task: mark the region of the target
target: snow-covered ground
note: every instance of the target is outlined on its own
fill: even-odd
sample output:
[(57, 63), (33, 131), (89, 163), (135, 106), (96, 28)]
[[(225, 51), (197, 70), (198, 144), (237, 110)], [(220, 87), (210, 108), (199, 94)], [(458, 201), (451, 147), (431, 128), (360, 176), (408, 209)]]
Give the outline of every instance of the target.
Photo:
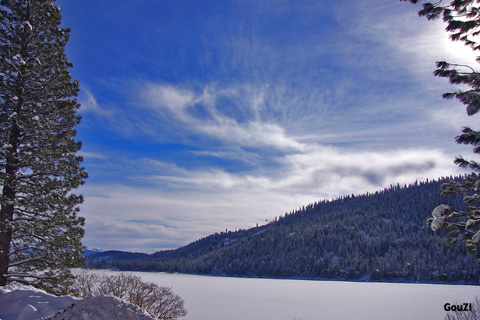
[(281, 320), (317, 320), (327, 319), (358, 320), (418, 320), (443, 320), (447, 312), (443, 310), (446, 303), (461, 303), (474, 301), (476, 296), (480, 296), (480, 287), (459, 285), (415, 284), (381, 283), (326, 281), (288, 280), (235, 278), (156, 273), (138, 273), (134, 273), (147, 281), (155, 282), (161, 286), (172, 287), (174, 293), (180, 295), (184, 300), (188, 315), (183, 319), (190, 320), (266, 320), (270, 319)]
[(0, 289), (0, 319), (5, 320), (22, 320), (39, 319), (43, 317), (49, 316), (75, 303), (78, 299), (71, 297), (58, 297), (48, 294), (43, 291), (29, 287), (17, 286), (8, 286), (5, 288)]
[(17, 286), (10, 286), (0, 290), (0, 320), (33, 320), (37, 319), (60, 320), (68, 319), (69, 320), (153, 320), (153, 318), (140, 309), (133, 305), (120, 300), (114, 297), (95, 296), (90, 296), (83, 299), (79, 299), (67, 296), (58, 297), (48, 294), (43, 291), (29, 287)]

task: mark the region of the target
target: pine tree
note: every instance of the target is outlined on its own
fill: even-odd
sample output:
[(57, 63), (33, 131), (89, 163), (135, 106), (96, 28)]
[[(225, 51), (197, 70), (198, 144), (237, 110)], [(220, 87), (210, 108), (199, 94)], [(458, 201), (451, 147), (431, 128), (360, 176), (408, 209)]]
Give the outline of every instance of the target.
[[(447, 243), (455, 244), (458, 240), (463, 241), (468, 251), (472, 253), (477, 252), (480, 247), (480, 209), (476, 204), (480, 198), (480, 179), (476, 172), (480, 172), (480, 164), (474, 160), (469, 160), (460, 156), (455, 159), (455, 163), (463, 168), (469, 168), (474, 172), (467, 177), (463, 183), (452, 181), (442, 185), (442, 195), (449, 196), (459, 193), (464, 195), (464, 201), (467, 207), (467, 211), (461, 211), (449, 206), (441, 205), (434, 209), (431, 218), (427, 220), (427, 224), (434, 230), (444, 229), (448, 232)], [(480, 51), (480, 44), (476, 41), (480, 33), (480, 0), (454, 0), (445, 5), (442, 0), (435, 3), (423, 3), (423, 9), (419, 11), (419, 15), (431, 20), (441, 18), (447, 23), (446, 31), (450, 33), (451, 40), (462, 42), (476, 51)], [(455, 98), (466, 105), (467, 114), (471, 116), (478, 113), (480, 109), (480, 74), (473, 66), (453, 64), (440, 60), (433, 75), (441, 77), (448, 78), (451, 84), (465, 86), (467, 90), (456, 90), (444, 94), (443, 97), (447, 99)], [(465, 126), (461, 135), (456, 137), (456, 142), (460, 144), (472, 145), (475, 154), (480, 154), (480, 131)], [(420, 0), (407, 0), (416, 4)], [(480, 55), (476, 60), (480, 63)]]
[(82, 243), (84, 219), (77, 216), (79, 204), (83, 202), (82, 196), (73, 194), (71, 190), (84, 183), (87, 175), (80, 163), (84, 160), (77, 153), (81, 147), (81, 143), (75, 140), (76, 132), (74, 128), (81, 121), (77, 111), (79, 105), (75, 98), (78, 91), (78, 82), (73, 80), (67, 69), (73, 65), (67, 60), (64, 49), (69, 37), (69, 30), (59, 28), (61, 20), (60, 9), (54, 5), (54, 0), (2, 0), (0, 4), (0, 182), (1, 189), (0, 206), (0, 287), (12, 281), (27, 283), (57, 294), (62, 293), (66, 282), (71, 276), (69, 269), (82, 263), (83, 248)]

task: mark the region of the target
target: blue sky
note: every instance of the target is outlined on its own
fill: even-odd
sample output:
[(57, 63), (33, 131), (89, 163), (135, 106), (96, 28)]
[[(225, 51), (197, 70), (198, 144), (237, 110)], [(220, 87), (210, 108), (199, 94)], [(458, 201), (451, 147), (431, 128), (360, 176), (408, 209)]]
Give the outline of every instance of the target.
[(304, 205), (326, 198), (378, 190), (393, 184), (460, 173), (452, 162), (457, 154), (470, 155), (470, 148), (455, 145), (454, 138), (463, 126), (474, 123), (465, 113), (463, 105), (453, 100), (441, 100), (442, 93), (451, 89), (447, 80), (434, 78), (435, 61), (444, 60), (475, 65), (473, 52), (459, 44), (451, 44), (440, 22), (431, 22), (417, 16), (418, 6), (394, 0), (339, 1), (233, 0), (158, 0), (106, 0), (76, 1), (59, 0), (64, 26), (71, 28), (71, 38), (67, 46), (68, 59), (76, 65), (70, 71), (80, 82), (81, 123), (77, 129), (90, 178), (79, 191), (86, 197), (80, 213), (87, 219), (84, 244), (98, 248), (148, 252), (178, 247), (215, 232), (252, 227)]

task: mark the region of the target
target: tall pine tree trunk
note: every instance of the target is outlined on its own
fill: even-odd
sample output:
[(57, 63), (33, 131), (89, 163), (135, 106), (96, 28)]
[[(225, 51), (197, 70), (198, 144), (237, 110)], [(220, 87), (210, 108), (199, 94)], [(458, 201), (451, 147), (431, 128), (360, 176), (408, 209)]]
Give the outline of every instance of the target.
[[(7, 283), (7, 274), (9, 266), (9, 258), (10, 248), (12, 236), (12, 230), (9, 224), (13, 219), (14, 205), (12, 204), (5, 204), (1, 206), (0, 215), (0, 286), (5, 286)], [(8, 199), (7, 201), (13, 200), (15, 196), (15, 192), (12, 188), (8, 187), (4, 187), (3, 191), (3, 195), (4, 199)]]
[(2, 195), (3, 203), (1, 204), (0, 215), (0, 286), (6, 285), (7, 281), (7, 276), (9, 265), (9, 258), (12, 235), (12, 227), (9, 225), (13, 222), (14, 210), (14, 204), (16, 195), (15, 184), (15, 179), (18, 169), (18, 161), (15, 154), (19, 141), (20, 135), (20, 131), (17, 126), (13, 126), (11, 132), (9, 142), (10, 140), (10, 153), (6, 160), (5, 169), (5, 181), (3, 181), (3, 186)]

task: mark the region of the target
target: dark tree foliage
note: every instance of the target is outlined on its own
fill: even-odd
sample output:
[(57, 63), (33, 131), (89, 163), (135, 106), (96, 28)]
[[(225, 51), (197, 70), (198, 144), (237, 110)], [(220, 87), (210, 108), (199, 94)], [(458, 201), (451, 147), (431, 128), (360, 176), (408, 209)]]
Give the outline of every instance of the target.
[(167, 272), (285, 278), (289, 277), (378, 281), (477, 283), (480, 276), (480, 262), (475, 256), (467, 256), (464, 246), (453, 247), (444, 245), (442, 236), (426, 228), (423, 213), (442, 201), (451, 206), (463, 208), (462, 196), (443, 198), (438, 192), (439, 186), (449, 180), (458, 181), (463, 179), (452, 177), (426, 183), (416, 183), (407, 187), (393, 186), (386, 190), (364, 195), (342, 197), (332, 201), (320, 201), (286, 214), (269, 224), (246, 230), (216, 233), (178, 249), (158, 252), (150, 255), (111, 251), (94, 254), (87, 257), (86, 266), (92, 268), (107, 268), (125, 270)]
[(74, 128), (81, 120), (76, 112), (79, 105), (75, 98), (78, 91), (78, 81), (73, 81), (67, 69), (73, 65), (66, 58), (64, 48), (68, 40), (69, 30), (59, 28), (61, 17), (59, 8), (54, 5), (54, 0), (2, 0), (0, 4), (0, 185), (0, 287), (11, 281), (27, 283), (54, 293), (63, 293), (65, 281), (71, 276), (69, 269), (82, 263), (83, 248), (80, 241), (84, 233), (83, 229), (84, 219), (77, 216), (78, 206), (83, 201), (83, 197), (70, 192), (82, 184), (87, 175), (80, 165), (83, 159), (76, 154), (81, 148), (80, 142), (75, 141), (76, 132)]
[[(472, 174), (463, 182), (450, 182), (442, 185), (443, 194), (447, 196), (458, 193), (463, 194), (467, 209), (462, 211), (443, 205), (436, 207), (427, 223), (434, 230), (443, 229), (448, 230), (447, 243), (463, 242), (470, 253), (476, 252), (480, 247), (480, 209), (475, 205), (480, 196), (478, 192), (480, 188), (480, 180), (476, 174)], [(424, 16), (429, 20), (442, 18), (446, 25), (446, 30), (450, 35), (451, 40), (462, 42), (476, 51), (480, 50), (480, 45), (477, 41), (480, 33), (480, 0), (454, 0), (449, 2), (441, 0), (435, 3), (423, 2), (423, 9), (419, 11), (419, 16)], [(444, 94), (443, 97), (447, 99), (455, 98), (465, 105), (468, 116), (476, 114), (480, 109), (480, 74), (473, 66), (454, 64), (443, 61), (439, 61), (433, 75), (440, 77), (448, 78), (451, 84), (464, 86), (467, 90), (458, 89)], [(474, 154), (480, 154), (480, 132), (468, 127), (464, 127), (461, 135), (456, 137), (456, 143), (461, 144), (472, 145)], [(463, 168), (468, 168), (475, 172), (480, 172), (480, 164), (474, 160), (469, 160), (459, 155), (455, 160), (456, 164)], [(402, 0), (417, 4), (420, 0)], [(479, 55), (476, 62), (480, 62)]]

